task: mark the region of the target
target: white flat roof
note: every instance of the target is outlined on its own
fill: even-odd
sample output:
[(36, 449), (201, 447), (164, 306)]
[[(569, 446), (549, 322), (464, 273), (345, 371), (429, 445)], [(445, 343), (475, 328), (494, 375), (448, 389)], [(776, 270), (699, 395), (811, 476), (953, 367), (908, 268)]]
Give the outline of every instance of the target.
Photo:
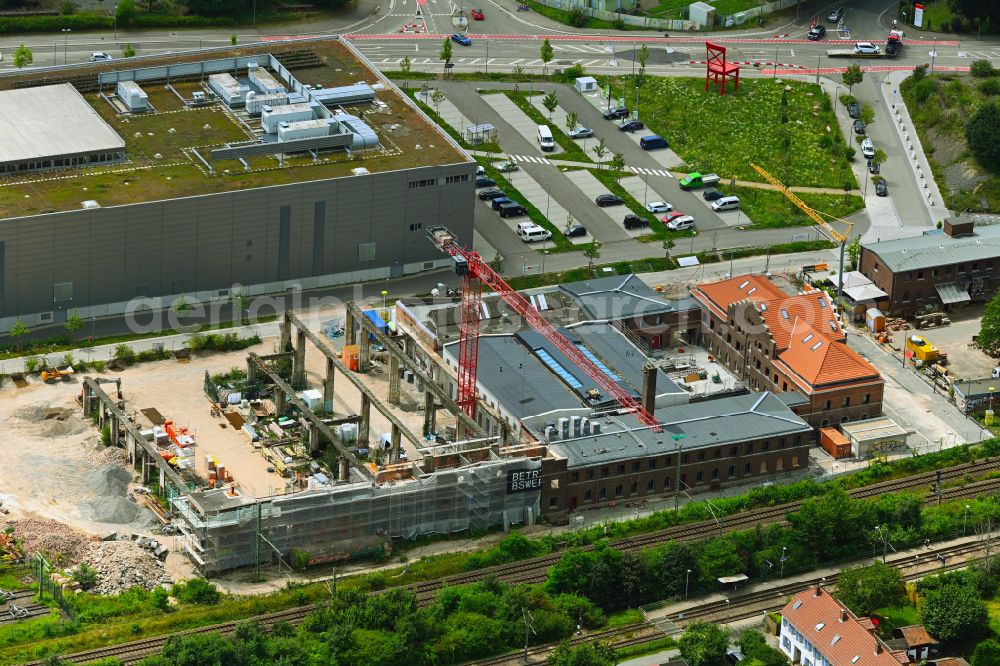
[(101, 117), (70, 83), (3, 91), (0, 94), (0, 163), (26, 161), (35, 159), (85, 153), (96, 153), (124, 149), (126, 143)]

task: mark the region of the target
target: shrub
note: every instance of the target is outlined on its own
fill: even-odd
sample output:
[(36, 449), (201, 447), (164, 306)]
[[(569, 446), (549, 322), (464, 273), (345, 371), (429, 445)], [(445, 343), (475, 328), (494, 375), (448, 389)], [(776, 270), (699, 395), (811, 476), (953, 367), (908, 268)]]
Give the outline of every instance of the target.
[(972, 62), (970, 66), (970, 74), (974, 77), (983, 78), (996, 76), (998, 72), (992, 65), (991, 61), (980, 59)]
[(577, 78), (584, 76), (585, 72), (584, 67), (579, 62), (563, 70), (562, 79), (568, 83), (572, 83)]
[(80, 585), (83, 590), (89, 590), (96, 586), (98, 582), (98, 574), (94, 569), (85, 563), (81, 563), (73, 574), (73, 579)]
[(113, 356), (114, 359), (126, 367), (133, 365), (136, 361), (136, 353), (132, 348), (125, 344), (120, 344), (116, 346)]
[(569, 11), (568, 18), (569, 25), (574, 27), (583, 28), (587, 26), (589, 22), (589, 18), (580, 6), (575, 6)]
[(71, 0), (63, 0), (59, 6), (59, 13), (64, 16), (69, 15), (75, 14), (79, 8), (77, 4)]
[(42, 364), (42, 360), (38, 357), (30, 357), (25, 359), (24, 363), (25, 369), (27, 373), (32, 374), (36, 372), (40, 368)]
[(991, 78), (979, 84), (978, 89), (983, 95), (990, 96), (994, 96), (1000, 94), (1000, 79), (996, 78)]
[(305, 551), (297, 549), (293, 549), (291, 553), (291, 564), (293, 568), (299, 571), (305, 571), (309, 565), (310, 557), (309, 553)]
[(936, 88), (935, 82), (931, 79), (924, 78), (916, 82), (912, 88), (912, 92), (915, 99), (919, 104), (922, 104), (928, 100), (931, 94), (935, 92)]
[(612, 27), (617, 30), (625, 30), (625, 25), (626, 27), (625, 21), (621, 18), (617, 18), (612, 21)]
[(104, 361), (100, 360), (95, 360), (92, 365), (94, 370), (99, 373), (104, 372), (106, 365)]
[(216, 586), (201, 578), (194, 578), (184, 583), (175, 584), (172, 589), (172, 595), (184, 603), (192, 603), (202, 605), (216, 605), (221, 599), (221, 594)]
[(153, 608), (162, 612), (166, 612), (170, 609), (169, 602), (169, 593), (162, 587), (156, 587), (151, 593), (150, 598), (151, 604)]

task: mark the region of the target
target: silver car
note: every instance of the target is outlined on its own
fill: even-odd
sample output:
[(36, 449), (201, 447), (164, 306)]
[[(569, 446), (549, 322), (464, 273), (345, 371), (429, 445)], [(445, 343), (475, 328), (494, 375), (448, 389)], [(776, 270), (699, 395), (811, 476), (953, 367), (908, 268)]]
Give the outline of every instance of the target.
[(571, 139), (580, 139), (587, 138), (593, 136), (593, 130), (582, 126), (578, 126), (568, 133)]

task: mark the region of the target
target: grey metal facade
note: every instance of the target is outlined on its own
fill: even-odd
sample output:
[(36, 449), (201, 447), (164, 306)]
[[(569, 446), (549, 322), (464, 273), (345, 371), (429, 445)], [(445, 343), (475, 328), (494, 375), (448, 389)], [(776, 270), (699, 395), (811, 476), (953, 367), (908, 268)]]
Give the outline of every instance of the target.
[[(165, 306), (178, 295), (200, 300), (224, 297), (235, 283), (251, 295), (359, 282), (444, 266), (449, 262), (426, 238), (424, 229), (443, 220), (465, 243), (472, 244), (475, 164), (471, 162), (434, 166), (122, 206), (46, 214), (0, 220), (0, 330), (8, 330), (19, 317), (30, 326), (61, 321), (74, 308), (84, 317), (122, 313), (135, 297), (162, 298)], [(448, 176), (459, 176), (459, 182), (447, 183)]]

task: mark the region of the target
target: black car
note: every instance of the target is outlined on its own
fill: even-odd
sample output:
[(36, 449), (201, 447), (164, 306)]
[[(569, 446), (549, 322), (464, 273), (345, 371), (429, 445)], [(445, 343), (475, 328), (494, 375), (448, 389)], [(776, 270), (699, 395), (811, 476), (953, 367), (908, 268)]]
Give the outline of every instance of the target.
[(860, 116), (860, 106), (856, 102), (852, 102), (847, 105), (847, 110), (850, 117), (857, 120)]
[(629, 213), (625, 216), (623, 222), (624, 229), (631, 229), (644, 228), (649, 226), (649, 221), (637, 215)]
[(723, 197), (725, 195), (718, 190), (713, 188), (709, 188), (711, 189), (706, 189), (703, 193), (704, 200), (709, 201), (714, 201)]
[(495, 197), (491, 202), (491, 206), (494, 211), (499, 211), (501, 206), (506, 203), (510, 203), (512, 200), (505, 196)]
[(809, 40), (816, 41), (820, 40), (826, 33), (826, 29), (824, 25), (816, 25), (810, 29), (807, 36)]
[(499, 210), (500, 216), (504, 218), (522, 216), (526, 215), (526, 211), (522, 205), (517, 202), (511, 201), (500, 206)]
[(644, 129), (644, 123), (638, 120), (629, 120), (622, 123), (619, 127), (619, 131), (624, 131), (633, 132), (639, 130)]
[(600, 194), (595, 199), (595, 203), (600, 207), (614, 206), (623, 204), (623, 200), (618, 196), (611, 194)]
[(568, 237), (576, 237), (585, 236), (587, 232), (585, 226), (579, 223), (575, 223), (565, 230), (565, 235)]
[(477, 188), (488, 187), (492, 187), (496, 185), (496, 181), (486, 176), (476, 176), (475, 187)]
[(495, 188), (489, 188), (481, 191), (477, 194), (479, 199), (484, 201), (491, 200), (505, 196), (505, 194), (502, 190)]
[(880, 197), (884, 197), (888, 196), (888, 190), (887, 183), (885, 179), (881, 177), (875, 180), (875, 189), (876, 195)]
[(606, 109), (603, 113), (603, 117), (608, 120), (615, 120), (628, 117), (630, 113), (628, 109), (624, 107), (619, 107), (612, 109)]
[(869, 173), (874, 175), (880, 173), (880, 166), (876, 163), (874, 163), (870, 160), (867, 161), (867, 166)]
[(866, 135), (866, 126), (864, 122), (860, 120), (855, 120), (853, 124), (854, 133), (858, 135)]

